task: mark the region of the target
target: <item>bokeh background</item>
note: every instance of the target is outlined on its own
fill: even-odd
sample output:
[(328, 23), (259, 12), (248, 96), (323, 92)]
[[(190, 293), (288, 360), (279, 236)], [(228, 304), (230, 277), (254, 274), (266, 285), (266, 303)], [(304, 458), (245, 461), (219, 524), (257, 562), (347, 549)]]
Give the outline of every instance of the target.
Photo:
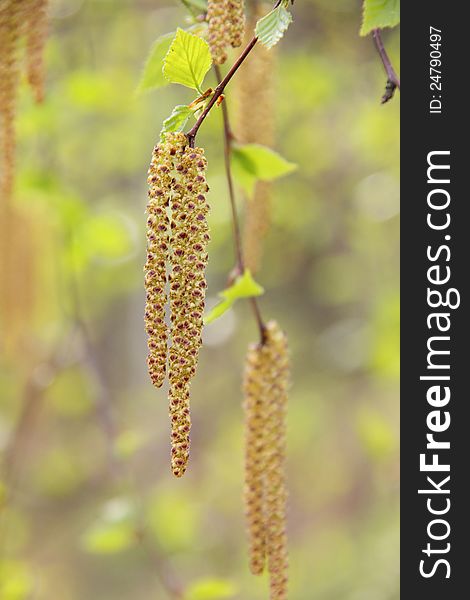
[[(51, 34), (47, 48), (47, 100), (36, 107), (25, 85), (21, 90), (17, 124), (19, 141), (15, 198), (22, 249), (17, 258), (16, 306), (1, 316), (2, 356), (0, 367), (0, 446), (3, 458), (0, 485), (0, 600), (265, 599), (268, 581), (249, 575), (242, 508), (243, 463), (241, 380), (246, 345), (258, 335), (248, 307), (244, 302), (208, 327), (192, 394), (193, 432), (191, 466), (182, 481), (172, 478), (170, 467), (166, 392), (153, 389), (146, 374), (146, 341), (142, 317), (144, 302), (142, 270), (145, 253), (146, 170), (161, 124), (174, 105), (191, 101), (191, 93), (178, 85), (139, 96), (135, 93), (143, 64), (154, 39), (184, 23), (184, 8), (169, 0), (51, 0)], [(273, 221), (258, 279), (268, 291), (260, 300), (263, 314), (277, 319), (288, 334), (292, 351), (293, 376), (288, 423), (289, 539), (291, 571), (290, 600), (390, 600), (398, 598), (398, 392), (399, 93), (387, 106), (379, 105), (386, 79), (370, 38), (360, 38), (360, 0), (310, 0), (294, 4), (295, 21), (278, 48), (277, 99), (277, 149), (300, 169), (273, 186)], [(208, 155), (212, 237), (208, 275), (209, 303), (224, 286), (233, 264), (230, 214), (223, 173), (220, 113), (215, 109), (198, 136)], [(384, 41), (398, 70), (399, 31), (384, 32)], [(226, 91), (229, 107), (236, 91), (236, 80)], [(4, 335), (16, 330), (14, 343)]]

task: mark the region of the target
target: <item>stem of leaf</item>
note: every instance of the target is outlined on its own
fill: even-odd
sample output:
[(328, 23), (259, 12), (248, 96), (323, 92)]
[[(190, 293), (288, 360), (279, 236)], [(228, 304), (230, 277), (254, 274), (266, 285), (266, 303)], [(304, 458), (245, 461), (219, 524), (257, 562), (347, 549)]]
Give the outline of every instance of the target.
[[(225, 100), (222, 103), (223, 123), (224, 137), (224, 156), (225, 168), (231, 208), (235, 251), (237, 263), (237, 271), (242, 274), (245, 269), (239, 220), (236, 205), (236, 201), (231, 168), (231, 158), (233, 135), (230, 124), (227, 106)], [(255, 320), (259, 329), (261, 344), (265, 342), (265, 327), (256, 298), (252, 297), (250, 301)], [(219, 65), (214, 65), (214, 69), (219, 86), (223, 80)]]
[(200, 116), (191, 130), (187, 134), (188, 142), (190, 147), (194, 147), (196, 136), (200, 127), (208, 115), (210, 111), (224, 91), (225, 88), (251, 51), (257, 42), (258, 39), (255, 35), (249, 43), (223, 79), (220, 82), (217, 86), (212, 97), (207, 106)]
[(396, 87), (400, 90), (400, 81), (392, 65), (384, 46), (381, 36), (381, 29), (374, 29), (372, 33), (373, 37), (374, 43), (381, 59), (387, 75), (387, 82), (386, 89), (381, 101), (383, 105), (393, 97)]

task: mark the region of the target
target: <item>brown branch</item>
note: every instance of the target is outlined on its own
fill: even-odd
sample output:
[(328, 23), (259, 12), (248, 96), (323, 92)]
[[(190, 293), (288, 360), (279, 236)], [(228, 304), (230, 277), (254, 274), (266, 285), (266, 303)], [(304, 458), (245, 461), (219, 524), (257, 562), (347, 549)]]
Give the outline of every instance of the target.
[(242, 53), (224, 78), (220, 82), (216, 88), (212, 97), (207, 106), (204, 110), (191, 130), (187, 134), (188, 142), (190, 147), (194, 147), (195, 143), (195, 139), (199, 129), (212, 108), (215, 104), (234, 75), (251, 51), (257, 42), (258, 38), (254, 36)]
[[(223, 100), (222, 105), (224, 136), (224, 156), (225, 168), (231, 208), (234, 239), (235, 252), (237, 260), (237, 269), (238, 273), (243, 273), (245, 269), (245, 264), (243, 255), (242, 244), (239, 221), (236, 205), (236, 201), (231, 168), (231, 157), (233, 136), (230, 124), (227, 105)], [(265, 342), (265, 327), (256, 298), (252, 297), (250, 300), (251, 307), (260, 332), (261, 343)], [(214, 65), (214, 68), (219, 86), (223, 82), (219, 65)]]
[(392, 65), (384, 46), (381, 36), (381, 29), (374, 29), (372, 33), (373, 37), (374, 43), (381, 59), (387, 76), (387, 82), (385, 92), (380, 103), (384, 104), (393, 98), (396, 89), (400, 89), (400, 81)]

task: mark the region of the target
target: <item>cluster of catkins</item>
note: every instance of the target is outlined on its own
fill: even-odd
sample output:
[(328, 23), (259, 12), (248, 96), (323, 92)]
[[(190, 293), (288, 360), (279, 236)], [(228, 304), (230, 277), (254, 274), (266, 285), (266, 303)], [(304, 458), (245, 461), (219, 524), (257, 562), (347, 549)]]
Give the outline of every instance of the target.
[(286, 504), (287, 496), (285, 478), (285, 443), (286, 427), (285, 423), (290, 372), (287, 338), (276, 322), (272, 321), (266, 325), (264, 343), (250, 345), (246, 361), (244, 380), (244, 402), (246, 437), (245, 442), (245, 509), (250, 550), (250, 569), (255, 576), (263, 572), (266, 562), (270, 577), (270, 600), (287, 600), (288, 564), (286, 526)]
[[(237, 98), (237, 138), (242, 144), (256, 143), (272, 148), (274, 141), (275, 87), (274, 76), (277, 57), (275, 49), (266, 49), (262, 44), (258, 44), (253, 50), (249, 59), (240, 68), (238, 77)], [(245, 216), (243, 236), (243, 247), (246, 265), (253, 274), (259, 270), (262, 261), (264, 240), (269, 230), (271, 207), (271, 183), (258, 180), (254, 190), (253, 197), (245, 202)], [(270, 5), (261, 4), (254, 7), (248, 19), (247, 33), (255, 28), (257, 20), (270, 10)], [(250, 41), (247, 34), (245, 42)], [(251, 110), (245, 110), (248, 105)]]
[(20, 72), (19, 56), (20, 42), (24, 36), (26, 42), (27, 78), (32, 88), (36, 101), (40, 102), (43, 98), (44, 76), (43, 51), (47, 33), (47, 0), (0, 0), (0, 128), (1, 150), (0, 173), (0, 197), (6, 200), (12, 194), (14, 166), (15, 142), (15, 130), (14, 126), (15, 108)]
[[(196, 371), (202, 331), (206, 289), (205, 270), (208, 258), (206, 249), (210, 238), (208, 230), (207, 217), (209, 210), (205, 195), (209, 189), (205, 177), (207, 163), (202, 149), (189, 147), (186, 135), (182, 133), (167, 133), (163, 141), (154, 148), (152, 159), (148, 174), (149, 196), (147, 208), (147, 259), (144, 267), (146, 294), (145, 322), (148, 339), (149, 352), (147, 361), (150, 377), (155, 386), (160, 387), (163, 383), (168, 369), (172, 449), (171, 464), (174, 475), (180, 478), (185, 472), (189, 456), (190, 410), (190, 382)], [(164, 315), (169, 298), (171, 327), (167, 326)]]
[(242, 44), (245, 27), (244, 0), (208, 0), (207, 10), (208, 32), (208, 41), (213, 60), (217, 64), (223, 64), (227, 58), (227, 49), (229, 46), (238, 47)]

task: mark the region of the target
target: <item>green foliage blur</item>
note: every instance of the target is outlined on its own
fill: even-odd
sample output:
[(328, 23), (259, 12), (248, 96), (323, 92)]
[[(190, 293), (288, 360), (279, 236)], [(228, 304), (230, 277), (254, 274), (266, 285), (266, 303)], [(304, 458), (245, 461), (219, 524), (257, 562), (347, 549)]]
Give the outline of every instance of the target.
[[(163, 122), (175, 105), (191, 102), (193, 94), (179, 85), (137, 95), (142, 67), (156, 37), (186, 24), (184, 7), (169, 0), (51, 0), (51, 33), (47, 49), (47, 101), (36, 107), (25, 85), (21, 88), (17, 125), (19, 141), (15, 200), (20, 211), (35, 222), (34, 307), (18, 352), (4, 354), (0, 364), (0, 448), (3, 456), (0, 489), (0, 600), (205, 600), (216, 599), (261, 600), (268, 597), (267, 580), (249, 574), (243, 517), (243, 428), (240, 390), (245, 350), (258, 334), (248, 306), (243, 300), (206, 328), (198, 372), (192, 387), (192, 445), (189, 472), (178, 481), (170, 473), (166, 390), (154, 390), (146, 373), (146, 339), (143, 325), (146, 171)], [(312, 0), (294, 3), (294, 21), (277, 49), (280, 61), (277, 82), (277, 150), (299, 169), (273, 184), (273, 220), (262, 269), (255, 278), (266, 290), (260, 301), (264, 316), (277, 319), (287, 333), (292, 351), (293, 375), (288, 424), (290, 600), (398, 600), (398, 388), (399, 294), (398, 281), (399, 93), (384, 107), (379, 103), (387, 80), (370, 37), (360, 37), (361, 7), (359, 0)], [(209, 160), (211, 245), (208, 272), (208, 306), (213, 308), (234, 264), (232, 229), (223, 166), (221, 109), (215, 108), (197, 136)], [(399, 30), (389, 30), (382, 37), (399, 73)], [(229, 110), (235, 102), (236, 77), (226, 91)], [(3, 329), (10, 316), (1, 315)], [(215, 85), (210, 72), (206, 84)]]

